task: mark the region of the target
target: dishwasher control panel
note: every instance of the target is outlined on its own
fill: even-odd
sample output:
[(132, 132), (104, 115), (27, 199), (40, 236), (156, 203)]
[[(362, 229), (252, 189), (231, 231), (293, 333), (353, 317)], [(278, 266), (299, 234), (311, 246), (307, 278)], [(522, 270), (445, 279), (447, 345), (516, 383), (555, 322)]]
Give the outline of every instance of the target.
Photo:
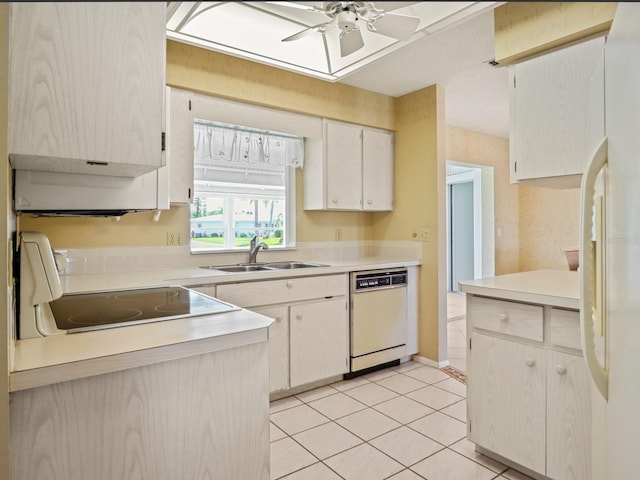
[(360, 291), (368, 289), (385, 288), (407, 285), (407, 269), (400, 269), (398, 270), (380, 271), (360, 273), (355, 273), (353, 287), (355, 291)]

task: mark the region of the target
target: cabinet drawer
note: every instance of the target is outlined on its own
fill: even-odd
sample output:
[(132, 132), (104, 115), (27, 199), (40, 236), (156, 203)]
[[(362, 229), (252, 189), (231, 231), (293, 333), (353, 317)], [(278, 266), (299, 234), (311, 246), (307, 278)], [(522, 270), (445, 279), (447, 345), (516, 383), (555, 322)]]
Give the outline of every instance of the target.
[(552, 344), (559, 346), (567, 347), (581, 350), (582, 346), (581, 342), (580, 315), (578, 311), (567, 310), (552, 308), (550, 316), (550, 340)]
[(347, 278), (346, 274), (311, 277), (304, 277), (275, 280), (250, 282), (230, 284), (222, 284), (217, 286), (216, 296), (221, 300), (243, 307), (248, 307), (293, 302), (335, 296), (343, 296), (347, 294)]
[(471, 323), (473, 327), (543, 342), (543, 307), (532, 305), (473, 296), (470, 300), (470, 307)]

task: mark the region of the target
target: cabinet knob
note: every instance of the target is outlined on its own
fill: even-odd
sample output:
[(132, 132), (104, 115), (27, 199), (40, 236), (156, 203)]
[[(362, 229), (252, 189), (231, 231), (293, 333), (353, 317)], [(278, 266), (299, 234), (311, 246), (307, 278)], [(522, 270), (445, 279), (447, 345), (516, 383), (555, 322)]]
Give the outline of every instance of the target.
[(293, 282), (289, 280), (289, 281), (286, 282), (286, 287), (290, 289), (291, 288), (293, 287)]
[(282, 320), (282, 316), (278, 316), (275, 318), (276, 322), (281, 322)]
[(373, 201), (372, 200), (368, 200), (367, 203), (368, 205), (372, 205)]
[(500, 313), (498, 316), (499, 320), (504, 321), (506, 321), (508, 319), (508, 315), (505, 313)]
[(296, 316), (297, 319), (300, 320), (304, 317), (303, 316), (302, 313), (297, 313)]
[(332, 198), (332, 203), (335, 204), (337, 204), (338, 203), (338, 199), (334, 198), (333, 200)]
[(531, 367), (535, 366), (536, 363), (534, 359), (530, 358), (526, 358), (528, 359), (525, 359), (525, 364), (527, 367)]
[(566, 366), (561, 365), (557, 365), (556, 370), (557, 374), (561, 375), (565, 375), (567, 373), (567, 369)]

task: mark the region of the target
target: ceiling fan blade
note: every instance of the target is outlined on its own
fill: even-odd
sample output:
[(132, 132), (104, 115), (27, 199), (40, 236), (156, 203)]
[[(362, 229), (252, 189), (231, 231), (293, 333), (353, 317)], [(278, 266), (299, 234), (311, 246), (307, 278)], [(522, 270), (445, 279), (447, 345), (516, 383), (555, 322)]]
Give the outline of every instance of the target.
[(283, 42), (295, 41), (317, 31), (322, 30), (326, 24), (319, 24), (321, 25), (312, 26), (304, 29), (292, 35), (281, 40)]
[(340, 43), (341, 57), (344, 57), (350, 55), (364, 46), (364, 43), (362, 35), (359, 29), (356, 27), (348, 32), (342, 32), (339, 37)]
[(409, 16), (397, 14), (392, 14), (386, 13), (375, 20), (370, 29), (374, 32), (400, 40), (408, 40), (415, 32), (420, 22), (418, 17)]

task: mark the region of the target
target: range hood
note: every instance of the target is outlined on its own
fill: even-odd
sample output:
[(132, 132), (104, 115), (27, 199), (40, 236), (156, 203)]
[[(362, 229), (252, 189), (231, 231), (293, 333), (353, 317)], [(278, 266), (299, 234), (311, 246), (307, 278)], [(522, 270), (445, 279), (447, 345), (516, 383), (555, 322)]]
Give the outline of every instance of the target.
[(166, 166), (152, 172), (136, 177), (123, 177), (52, 172), (33, 170), (14, 170), (13, 204), (15, 212), (45, 216), (121, 216), (127, 213), (151, 210), (169, 209), (168, 167)]

